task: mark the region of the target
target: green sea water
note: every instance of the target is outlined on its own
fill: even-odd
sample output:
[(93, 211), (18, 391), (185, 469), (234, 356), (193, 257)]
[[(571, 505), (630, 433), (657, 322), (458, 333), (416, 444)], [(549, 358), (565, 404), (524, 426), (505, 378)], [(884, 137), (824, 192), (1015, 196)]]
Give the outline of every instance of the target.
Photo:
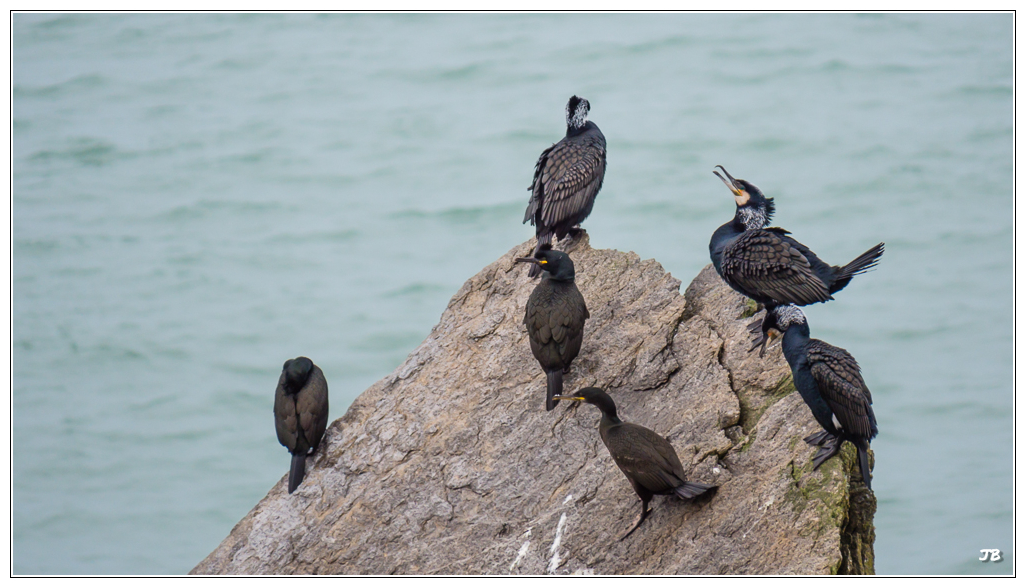
[[(563, 108), (572, 93), (586, 97), (609, 145), (605, 183), (586, 225), (594, 247), (630, 250), (657, 260), (686, 285), (708, 262), (708, 237), (734, 213), (732, 198), (710, 171), (719, 163), (776, 199), (778, 223), (831, 263), (845, 262), (881, 240), (888, 245), (879, 269), (858, 278), (832, 303), (806, 308), (814, 336), (847, 349), (858, 359), (873, 396), (881, 434), (875, 439), (876, 571), (885, 574), (1009, 574), (1013, 563), (1013, 16), (1009, 14), (346, 15), (18, 14), (13, 15), (13, 420), (13, 572), (17, 574), (184, 574), (209, 553), (287, 470), (288, 454), (275, 440), (270, 408), (283, 360), (307, 354), (330, 381), (332, 421), (370, 384), (392, 371), (424, 339), (461, 283), (534, 232), (521, 222), (535, 159), (565, 132)], [(980, 562), (980, 549), (1002, 549), (1002, 563)]]

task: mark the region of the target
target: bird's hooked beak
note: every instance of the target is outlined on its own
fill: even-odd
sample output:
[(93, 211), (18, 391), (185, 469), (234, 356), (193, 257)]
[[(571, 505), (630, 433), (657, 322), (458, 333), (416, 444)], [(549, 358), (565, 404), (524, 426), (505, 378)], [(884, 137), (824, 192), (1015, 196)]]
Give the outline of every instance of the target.
[(721, 165), (716, 166), (726, 175), (726, 179), (714, 169), (713, 172), (731, 191), (735, 198), (736, 203), (740, 206), (744, 206), (749, 201), (749, 196), (740, 183)]
[(559, 395), (561, 396), (553, 396), (553, 399), (563, 400), (576, 401), (585, 401), (584, 397), (576, 396), (565, 396)]
[(761, 349), (760, 347), (759, 357), (762, 358), (766, 349), (774, 340), (780, 336), (780, 332), (774, 328), (770, 328), (765, 334), (761, 343)]
[(529, 258), (516, 258), (514, 262), (523, 263), (531, 263), (539, 265), (543, 267), (547, 264), (547, 260), (540, 260), (536, 258), (531, 257)]

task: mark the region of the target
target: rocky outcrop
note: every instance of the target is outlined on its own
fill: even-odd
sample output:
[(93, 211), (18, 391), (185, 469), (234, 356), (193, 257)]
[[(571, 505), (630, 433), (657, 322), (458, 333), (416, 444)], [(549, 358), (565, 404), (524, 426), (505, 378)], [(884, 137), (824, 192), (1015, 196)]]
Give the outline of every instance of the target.
[(283, 477), (192, 574), (793, 574), (872, 573), (875, 499), (861, 484), (852, 448), (812, 473), (812, 449), (800, 440), (818, 427), (795, 391), (778, 345), (770, 348), (763, 359), (748, 353), (751, 303), (728, 288), (708, 265), (681, 296), (680, 283), (653, 260), (641, 261), (636, 254), (590, 248), (586, 233), (566, 247), (577, 267), (577, 282), (591, 312), (582, 349), (565, 381), (567, 393), (589, 385), (604, 387), (617, 402), (621, 418), (655, 430), (673, 443), (691, 480), (720, 485), (713, 499), (692, 505), (671, 497), (655, 497), (649, 519), (625, 541), (617, 541), (637, 514), (640, 502), (598, 438), (598, 410), (564, 401), (550, 414), (544, 410), (545, 376), (532, 356), (522, 320), (526, 301), (535, 284), (514, 257), (530, 255), (533, 241), (520, 245), (467, 281), (451, 300), (435, 329), (399, 368), (361, 394), (342, 418), (331, 424), (301, 486), (290, 496)]

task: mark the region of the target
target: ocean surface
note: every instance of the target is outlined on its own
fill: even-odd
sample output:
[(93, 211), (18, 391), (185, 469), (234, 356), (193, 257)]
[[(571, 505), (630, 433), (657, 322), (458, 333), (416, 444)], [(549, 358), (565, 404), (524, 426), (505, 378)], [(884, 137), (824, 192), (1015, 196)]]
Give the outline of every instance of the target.
[[(13, 15), (13, 573), (18, 574), (181, 574), (200, 562), (287, 471), (290, 456), (276, 441), (270, 406), (283, 361), (304, 354), (321, 366), (330, 384), (332, 421), (371, 383), (390, 373), (424, 339), (461, 283), (534, 233), (521, 223), (536, 157), (565, 133), (564, 106), (572, 93), (586, 97), (609, 145), (606, 178), (587, 227), (594, 247), (630, 250), (657, 260), (686, 286), (707, 262), (710, 233), (735, 213), (731, 195), (710, 171), (719, 163), (776, 199), (776, 221), (825, 259), (839, 265), (883, 240), (888, 248), (877, 271), (859, 277), (832, 303), (806, 308), (814, 336), (847, 349), (859, 360), (872, 394), (881, 432), (875, 441), (876, 571), (883, 574), (1007, 574), (1013, 571), (1013, 21), (1012, 14), (353, 15), (19, 14)], [(980, 562), (981, 549), (1002, 549), (1003, 562)]]

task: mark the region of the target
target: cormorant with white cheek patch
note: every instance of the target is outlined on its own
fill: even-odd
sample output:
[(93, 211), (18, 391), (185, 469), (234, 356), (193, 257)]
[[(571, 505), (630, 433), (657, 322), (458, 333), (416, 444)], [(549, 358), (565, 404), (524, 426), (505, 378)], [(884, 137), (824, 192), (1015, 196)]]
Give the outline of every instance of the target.
[(621, 541), (635, 531), (649, 514), (648, 504), (654, 495), (666, 495), (675, 494), (682, 499), (690, 500), (715, 490), (717, 486), (687, 481), (680, 461), (672, 445), (664, 438), (650, 429), (634, 424), (625, 422), (618, 418), (615, 403), (608, 394), (599, 388), (590, 387), (568, 396), (558, 396), (559, 399), (582, 401), (593, 405), (601, 411), (602, 415), (599, 426), (600, 435), (615, 463), (628, 479), (642, 502), (642, 510), (632, 527), (621, 537)]
[(849, 441), (857, 448), (860, 467), (865, 485), (871, 489), (871, 478), (868, 457), (869, 442), (878, 432), (871, 394), (862, 377), (858, 363), (847, 351), (811, 337), (805, 314), (795, 305), (782, 305), (769, 309), (763, 324), (764, 335), (763, 350), (768, 341), (783, 333), (782, 350), (791, 368), (795, 386), (803, 399), (824, 431), (804, 438), (807, 443), (822, 447), (813, 458), (814, 470), (839, 452), (843, 441)]
[(747, 181), (733, 178), (722, 166), (717, 166), (724, 172), (726, 179), (714, 170), (714, 174), (724, 182), (735, 196), (736, 210), (734, 218), (717, 229), (712, 236), (710, 243), (710, 256), (716, 270), (728, 285), (738, 292), (769, 308), (781, 304), (794, 304), (800, 306), (832, 300), (833, 294), (843, 289), (853, 277), (874, 268), (884, 251), (884, 244), (880, 243), (844, 266), (832, 266), (824, 262), (808, 248), (789, 236), (789, 232), (780, 228), (767, 228), (774, 212), (773, 199), (765, 197), (759, 188)]
[[(544, 151), (537, 160), (532, 185), (527, 189), (532, 192), (523, 222), (531, 222), (536, 228), (537, 243), (535, 254), (539, 251), (542, 244), (550, 242), (553, 235), (559, 241), (591, 214), (596, 196), (602, 186), (606, 164), (606, 140), (596, 124), (587, 120), (591, 104), (585, 99), (572, 95), (566, 106), (567, 131), (564, 138)], [(536, 265), (528, 272), (531, 277), (538, 276), (540, 269)]]

